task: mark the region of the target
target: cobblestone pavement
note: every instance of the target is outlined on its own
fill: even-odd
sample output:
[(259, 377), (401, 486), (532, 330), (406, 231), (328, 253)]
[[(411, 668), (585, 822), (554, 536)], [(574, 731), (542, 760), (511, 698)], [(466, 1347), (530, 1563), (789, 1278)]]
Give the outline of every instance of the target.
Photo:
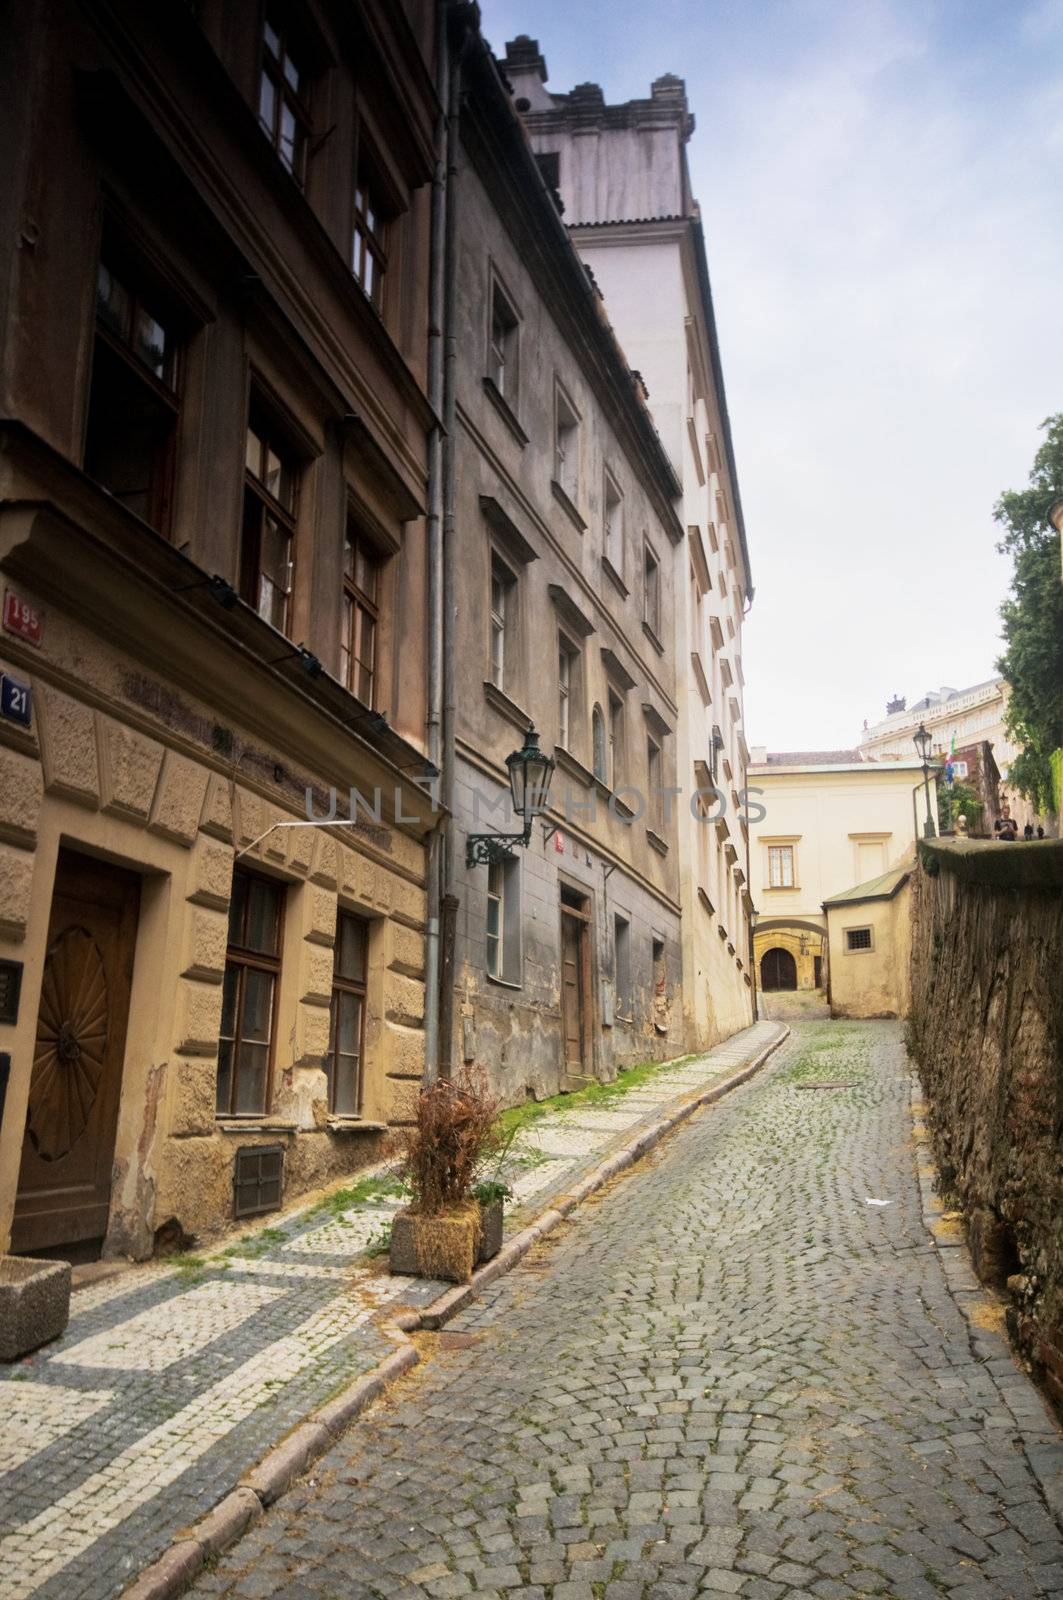
[[(63, 1338), (0, 1374), (0, 1598), (106, 1600), (162, 1552), (177, 1532), (207, 1512), (244, 1472), (309, 1413), (396, 1348), (379, 1327), (379, 1311), (433, 1301), (447, 1285), (385, 1276), (365, 1258), (366, 1246), (384, 1230), (401, 1198), (385, 1195), (347, 1208), (304, 1212), (183, 1266), (151, 1264), (74, 1294), (70, 1325)], [(779, 1034), (777, 1025), (762, 1022), (703, 1057), (670, 1065), (614, 1102), (548, 1115), (527, 1131), (511, 1153), (512, 1181), (524, 1208), (514, 1207), (511, 1227), (521, 1222), (674, 1099), (733, 1072)]]
[(641, 1166), (587, 1206), (439, 1336), (421, 1336), (428, 1359), (336, 1446), (196, 1586), (196, 1594), (242, 1600), (487, 1595), (534, 1600), (675, 1600), (700, 1594), (772, 1600), (880, 1595), (906, 1600), (1013, 1600), (1063, 1594), (1063, 1538), (1033, 1475), (1027, 1450), (1047, 1458), (1061, 1447), (1039, 1397), (995, 1335), (972, 1333), (947, 1288), (941, 1261), (923, 1229), (913, 1162), (907, 1063), (897, 1024), (803, 1023), (763, 1075), (685, 1125)]

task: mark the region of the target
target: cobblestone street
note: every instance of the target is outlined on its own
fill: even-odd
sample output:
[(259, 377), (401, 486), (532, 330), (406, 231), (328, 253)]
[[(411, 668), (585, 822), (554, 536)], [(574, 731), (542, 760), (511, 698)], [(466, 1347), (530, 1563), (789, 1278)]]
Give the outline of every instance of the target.
[(593, 1202), (441, 1334), (422, 1336), (426, 1360), (197, 1583), (197, 1594), (285, 1600), (493, 1594), (545, 1600), (676, 1600), (704, 1592), (762, 1600), (878, 1594), (906, 1600), (1015, 1600), (1063, 1593), (1063, 1539), (1031, 1464), (1047, 1479), (1059, 1469), (1060, 1441), (1039, 1396), (1011, 1359), (987, 1302), (973, 1295), (970, 1323), (951, 1294), (940, 1254), (924, 1230), (913, 1154), (908, 1065), (898, 1023), (802, 1023), (761, 1076), (685, 1125), (649, 1159)]

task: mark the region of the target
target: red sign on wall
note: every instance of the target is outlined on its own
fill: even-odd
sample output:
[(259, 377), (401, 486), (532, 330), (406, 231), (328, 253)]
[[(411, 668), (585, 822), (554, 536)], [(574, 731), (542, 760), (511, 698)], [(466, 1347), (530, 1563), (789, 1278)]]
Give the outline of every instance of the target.
[(2, 620), (4, 630), (19, 637), (36, 646), (41, 645), (43, 634), (43, 627), (41, 615), (34, 607), (25, 602), (12, 589), (5, 589), (4, 595)]

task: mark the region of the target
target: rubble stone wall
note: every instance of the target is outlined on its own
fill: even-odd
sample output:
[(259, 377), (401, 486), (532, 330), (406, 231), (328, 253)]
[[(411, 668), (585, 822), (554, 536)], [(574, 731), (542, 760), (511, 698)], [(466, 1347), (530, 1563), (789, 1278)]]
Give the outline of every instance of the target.
[(1063, 1404), (1063, 842), (999, 843), (929, 841), (921, 844), (913, 882), (910, 1047), (919, 1065), (942, 1179), (964, 1211), (975, 1266), (984, 1280), (1009, 1293), (1008, 1323), (1019, 1347), (1038, 1369), (1057, 1404)]

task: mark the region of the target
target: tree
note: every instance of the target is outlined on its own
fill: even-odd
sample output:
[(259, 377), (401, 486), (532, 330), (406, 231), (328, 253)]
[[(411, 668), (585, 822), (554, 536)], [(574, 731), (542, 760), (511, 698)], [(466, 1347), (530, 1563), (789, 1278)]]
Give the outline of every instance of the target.
[(1022, 750), (1009, 767), (1008, 782), (1042, 811), (1057, 809), (1053, 765), (1063, 740), (1063, 589), (1059, 532), (1049, 523), (1047, 511), (1053, 500), (1063, 495), (1063, 412), (1042, 423), (1045, 438), (1035, 456), (1028, 489), (1004, 491), (994, 509), (994, 516), (1005, 532), (997, 549), (1012, 556), (1013, 568), (1009, 597), (1000, 606), (1006, 650), (996, 664), (1010, 688), (1006, 730)]
[(969, 831), (973, 833), (979, 829), (982, 820), (983, 804), (974, 788), (956, 780), (950, 790), (943, 781), (939, 781), (937, 788), (938, 820), (940, 832), (954, 831), (958, 817), (962, 813), (966, 816)]

